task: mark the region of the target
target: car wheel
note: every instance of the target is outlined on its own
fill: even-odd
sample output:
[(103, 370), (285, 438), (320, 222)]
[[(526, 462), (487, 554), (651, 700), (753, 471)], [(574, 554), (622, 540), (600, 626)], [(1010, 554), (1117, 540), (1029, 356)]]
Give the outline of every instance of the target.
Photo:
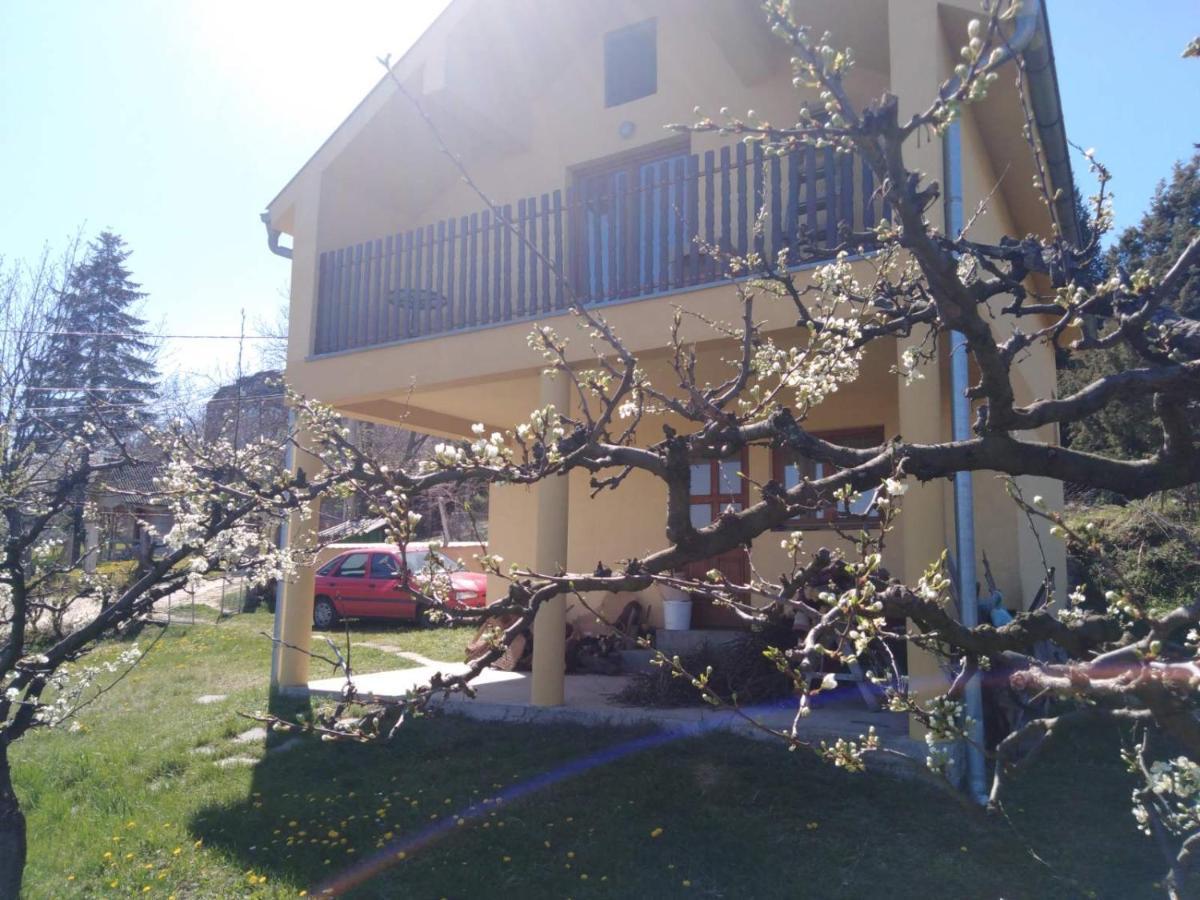
[(313, 623), (315, 628), (325, 630), (332, 628), (337, 622), (338, 616), (335, 607), (330, 599), (322, 596), (315, 599), (313, 614)]
[(425, 628), (430, 626), (430, 608), (423, 604), (417, 604), (413, 619), (414, 623), (417, 628)]

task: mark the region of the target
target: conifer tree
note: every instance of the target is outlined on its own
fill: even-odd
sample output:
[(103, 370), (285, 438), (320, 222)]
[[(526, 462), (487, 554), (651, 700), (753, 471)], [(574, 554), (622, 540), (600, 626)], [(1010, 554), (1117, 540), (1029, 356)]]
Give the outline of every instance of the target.
[[(106, 437), (130, 434), (149, 424), (152, 417), (150, 402), (156, 397), (155, 384), (158, 378), (153, 337), (145, 330), (146, 320), (137, 315), (140, 303), (147, 296), (132, 278), (127, 263), (130, 252), (121, 236), (105, 229), (90, 243), (84, 259), (72, 267), (59, 297), (35, 399), (43, 411), (40, 439), (45, 450), (52, 452), (62, 435), (76, 432), (85, 420), (97, 428), (93, 450), (103, 456)], [(82, 484), (76, 492), (67, 530), (72, 554), (80, 553), (85, 539), (84, 510), (88, 487)]]
[(145, 330), (146, 320), (137, 315), (139, 303), (147, 296), (133, 280), (127, 262), (131, 252), (118, 234), (105, 230), (89, 245), (86, 257), (72, 269), (59, 301), (57, 319), (44, 372), (44, 384), (48, 387), (43, 405), (63, 410), (50, 416), (50, 421), (59, 425), (80, 416), (88, 404), (95, 403), (111, 411), (110, 421), (120, 430), (120, 421), (149, 418), (148, 404), (156, 395), (154, 390), (158, 375), (152, 336)]
[[(1150, 206), (1137, 225), (1126, 228), (1104, 255), (1088, 263), (1086, 274), (1091, 287), (1119, 272), (1125, 276), (1144, 268), (1160, 279), (1184, 249), (1200, 232), (1200, 151), (1187, 160), (1175, 163), (1170, 179), (1160, 182)], [(1153, 453), (1162, 426), (1152, 406), (1133, 400), (1110, 404), (1094, 416), (1071, 425), (1068, 436), (1071, 446), (1088, 451), (1111, 454), (1126, 460)], [(1067, 396), (1106, 374), (1126, 371), (1139, 365), (1135, 352), (1123, 343), (1078, 359), (1060, 373), (1060, 392)], [(1194, 271), (1184, 275), (1180, 291), (1167, 302), (1176, 312), (1192, 319), (1200, 314), (1200, 272)]]

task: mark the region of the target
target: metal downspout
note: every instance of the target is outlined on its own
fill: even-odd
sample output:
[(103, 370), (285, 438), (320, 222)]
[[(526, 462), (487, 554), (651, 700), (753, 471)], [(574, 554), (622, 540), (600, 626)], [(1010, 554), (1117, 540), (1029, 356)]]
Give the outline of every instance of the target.
[[(960, 471), (954, 476), (955, 552), (958, 579), (957, 592), (960, 602), (960, 620), (965, 627), (972, 628), (978, 624), (978, 599), (974, 521), (974, 504), (972, 472)], [(976, 674), (965, 687), (965, 709), (971, 723), (968, 730), (967, 761), (968, 790), (980, 804), (987, 802), (987, 775), (983, 749), (983, 710), (980, 678)], [(969, 440), (971, 435), (971, 406), (967, 393), (969, 382), (969, 357), (965, 338), (960, 332), (952, 331), (950, 337), (951, 420), (953, 441)], [(945, 188), (945, 216), (947, 233), (956, 236), (963, 226), (962, 169), (960, 124), (956, 119), (946, 131), (943, 140)]]
[[(958, 578), (957, 593), (960, 600), (960, 620), (966, 628), (978, 626), (979, 616), (972, 472), (957, 472), (954, 479), (955, 551)], [(986, 762), (984, 755), (983, 705), (980, 676), (976, 674), (965, 687), (965, 711), (971, 722), (968, 732), (967, 757), (968, 791), (982, 806), (988, 799)], [(945, 223), (947, 236), (956, 237), (964, 226), (961, 129), (960, 121), (956, 118), (946, 130), (943, 139), (943, 156), (945, 191)], [(969, 385), (969, 357), (965, 337), (956, 330), (950, 333), (951, 424), (953, 441), (968, 441), (971, 436), (971, 405), (967, 393)], [(1041, 16), (1041, 0), (1025, 0), (1025, 5), (1017, 19), (1014, 33), (1008, 43), (1007, 55), (1024, 52), (1034, 38)]]
[(270, 220), (270, 215), (267, 211), (260, 214), (260, 218), (267, 230), (268, 244), (269, 250), (276, 255), (288, 259), (292, 259), (293, 255), (292, 248), (280, 245), (279, 240), (281, 235), (280, 231), (271, 227)]
[[(285, 581), (282, 577), (277, 582), (275, 588), (275, 604), (273, 620), (273, 640), (270, 673), (270, 684), (272, 688), (278, 686), (281, 650), (282, 646)], [(276, 255), (290, 260), (293, 256), (293, 249), (280, 245), (279, 240), (282, 232), (271, 227), (270, 213), (264, 212), (259, 215), (267, 231), (269, 250)], [(281, 550), (287, 550), (289, 541), (289, 517), (285, 516), (279, 530), (278, 545)], [(293, 444), (289, 442), (285, 451), (285, 468), (290, 472), (293, 464), (294, 456)], [(293, 410), (288, 411), (288, 425), (289, 433), (294, 433), (295, 414)]]

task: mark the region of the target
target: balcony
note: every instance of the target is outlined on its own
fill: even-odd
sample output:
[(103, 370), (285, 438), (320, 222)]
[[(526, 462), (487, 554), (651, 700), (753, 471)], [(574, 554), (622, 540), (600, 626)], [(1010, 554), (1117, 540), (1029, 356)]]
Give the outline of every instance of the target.
[(876, 195), (870, 170), (854, 157), (806, 148), (766, 156), (759, 145), (739, 144), (699, 155), (686, 152), (646, 159), (631, 155), (619, 164), (576, 172), (569, 187), (320, 254), (314, 355), (322, 356), (547, 317), (564, 311), (573, 299), (596, 306), (701, 288), (728, 279), (724, 256), (756, 250), (773, 258), (786, 249), (788, 265), (800, 266), (833, 256), (845, 230), (870, 228), (889, 213)]

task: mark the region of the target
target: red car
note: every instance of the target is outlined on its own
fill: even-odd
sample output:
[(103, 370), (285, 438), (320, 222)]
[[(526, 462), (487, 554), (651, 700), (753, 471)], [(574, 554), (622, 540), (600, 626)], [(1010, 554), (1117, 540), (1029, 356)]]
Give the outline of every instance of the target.
[[(394, 544), (359, 545), (342, 553), (322, 566), (315, 575), (314, 626), (323, 629), (331, 627), (341, 618), (362, 618), (423, 621), (429, 608), (417, 602), (413, 590), (424, 574), (427, 578), (431, 568), (427, 565), (430, 550), (427, 544), (408, 543), (404, 557)], [(463, 571), (460, 564), (439, 553), (440, 564), (434, 571), (448, 573), (451, 583), (451, 606), (482, 607), (486, 604), (486, 575)]]

